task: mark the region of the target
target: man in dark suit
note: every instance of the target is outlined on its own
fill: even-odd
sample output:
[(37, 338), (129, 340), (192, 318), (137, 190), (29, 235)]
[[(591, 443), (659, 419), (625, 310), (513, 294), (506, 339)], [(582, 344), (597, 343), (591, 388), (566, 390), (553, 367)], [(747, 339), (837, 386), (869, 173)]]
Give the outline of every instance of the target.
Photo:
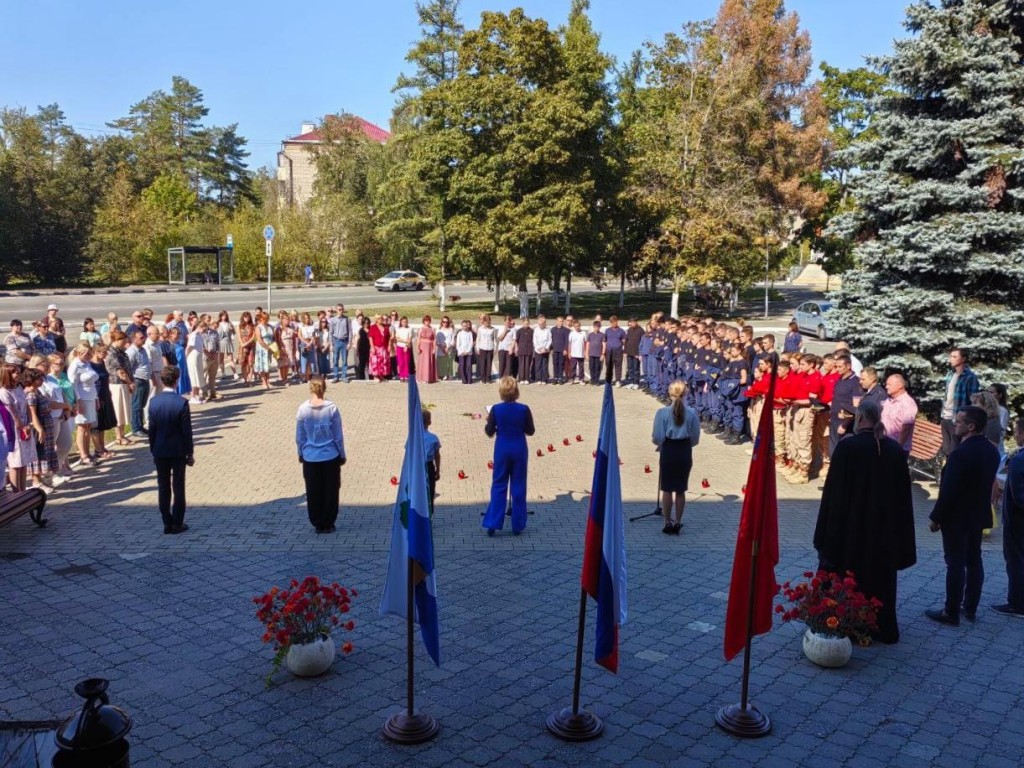
[(149, 404), (149, 442), (157, 472), (159, 510), (163, 520), (165, 534), (179, 534), (189, 529), (183, 521), (186, 507), (185, 494), (185, 468), (194, 464), (194, 446), (189, 405), (187, 401), (175, 392), (180, 372), (176, 366), (166, 366), (160, 373), (164, 391), (152, 398)]
[(924, 611), (927, 617), (940, 623), (959, 626), (961, 613), (969, 621), (975, 621), (984, 579), (981, 551), (982, 531), (992, 525), (992, 492), (1000, 460), (998, 450), (984, 435), (988, 415), (978, 406), (967, 406), (958, 410), (955, 416), (954, 431), (960, 443), (950, 454), (942, 474), (938, 499), (930, 516), (932, 533), (941, 530), (946, 566), (947, 564), (945, 608)]

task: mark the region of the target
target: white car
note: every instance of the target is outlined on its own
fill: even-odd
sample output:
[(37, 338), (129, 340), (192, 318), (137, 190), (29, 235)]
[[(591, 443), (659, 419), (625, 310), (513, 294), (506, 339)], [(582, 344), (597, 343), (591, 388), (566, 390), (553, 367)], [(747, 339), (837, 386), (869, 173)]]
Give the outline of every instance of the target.
[(423, 290), (426, 284), (426, 277), (420, 274), (412, 271), (399, 270), (390, 272), (384, 276), (375, 281), (375, 288), (379, 291)]
[(792, 321), (796, 323), (801, 333), (808, 333), (815, 336), (821, 340), (827, 340), (833, 336), (831, 324), (828, 316), (833, 306), (830, 302), (809, 301), (801, 304), (794, 311)]

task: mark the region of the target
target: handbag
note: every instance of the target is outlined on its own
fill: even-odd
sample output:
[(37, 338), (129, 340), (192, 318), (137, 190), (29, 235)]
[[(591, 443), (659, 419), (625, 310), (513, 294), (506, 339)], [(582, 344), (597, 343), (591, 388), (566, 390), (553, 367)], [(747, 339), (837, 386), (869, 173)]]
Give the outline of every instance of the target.
[(269, 344), (269, 350), (271, 355), (277, 360), (280, 356), (280, 349), (278, 343), (275, 341)]

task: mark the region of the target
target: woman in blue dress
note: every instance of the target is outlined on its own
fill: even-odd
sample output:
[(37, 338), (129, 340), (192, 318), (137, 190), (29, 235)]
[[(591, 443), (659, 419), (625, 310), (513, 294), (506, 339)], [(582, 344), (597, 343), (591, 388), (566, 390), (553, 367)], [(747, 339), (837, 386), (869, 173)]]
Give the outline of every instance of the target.
[(185, 396), (189, 396), (192, 390), (192, 386), (188, 371), (186, 356), (186, 346), (180, 342), (183, 335), (181, 328), (176, 325), (169, 333), (169, 341), (172, 343), (175, 357), (175, 361), (180, 373), (176, 389), (177, 394)]
[(500, 379), (498, 383), (498, 392), (502, 402), (493, 406), (489, 410), (484, 432), (490, 437), (496, 436), (494, 454), (491, 499), (482, 523), (489, 536), (493, 536), (496, 530), (503, 528), (506, 506), (506, 496), (511, 479), (512, 532), (517, 536), (526, 528), (527, 516), (526, 491), (527, 486), (528, 450), (526, 437), (534, 435), (535, 429), (531, 411), (528, 406), (518, 403), (519, 389), (516, 380), (509, 375)]

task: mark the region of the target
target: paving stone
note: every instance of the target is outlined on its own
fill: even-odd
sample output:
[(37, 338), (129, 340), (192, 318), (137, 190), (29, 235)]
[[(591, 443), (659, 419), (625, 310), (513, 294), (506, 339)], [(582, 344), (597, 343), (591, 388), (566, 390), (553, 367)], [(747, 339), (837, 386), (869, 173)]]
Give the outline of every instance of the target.
[[(544, 718), (571, 701), (580, 565), (601, 393), (597, 388), (526, 387), (522, 393), (539, 423), (534, 445), (556, 444), (557, 453), (530, 461), (529, 524), (524, 536), (487, 538), (478, 525), (489, 494), (491, 441), (462, 413), (480, 411), (496, 397), (493, 389), (444, 383), (425, 388), (445, 461), (434, 523), (444, 666), (434, 669), (416, 640), (416, 704), (439, 718), (443, 731), (436, 742), (408, 750), (390, 745), (379, 736), (384, 719), (404, 706), (404, 635), (401, 620), (377, 616), (395, 493), (387, 479), (401, 471), (405, 391), (399, 384), (331, 386), (328, 393), (342, 409), (349, 459), (343, 471), (341, 515), (337, 534), (318, 537), (307, 524), (292, 439), (294, 413), (303, 396), (300, 386), (263, 393), (229, 384), (223, 401), (196, 408), (197, 466), (189, 472), (189, 533), (164, 537), (155, 508), (155, 482), (143, 446), (126, 448), (98, 471), (82, 471), (49, 499), (50, 526), (43, 530), (17, 522), (0, 531), (1, 622), (0, 718), (53, 720), (75, 709), (74, 682), (89, 675), (109, 678), (111, 699), (134, 715), (133, 765), (301, 766), (482, 765), (587, 766), (608, 764), (817, 766), (1018, 765), (1024, 760), (1020, 655), (1023, 628), (991, 618), (958, 630), (934, 625), (920, 615), (942, 598), (942, 541), (926, 532), (933, 486), (915, 486), (919, 563), (900, 577), (901, 644), (859, 649), (846, 670), (820, 670), (801, 657), (799, 627), (782, 626), (755, 641), (751, 695), (775, 721), (771, 738), (739, 743), (713, 726), (716, 708), (739, 699), (740, 662), (724, 663), (720, 647), (747, 454), (706, 436), (695, 451), (695, 477), (708, 477), (712, 488), (690, 497), (683, 536), (664, 537), (656, 520), (626, 522), (631, 619), (622, 629), (620, 675), (611, 675), (593, 665), (593, 602), (589, 602), (581, 699), (606, 722), (606, 733), (593, 743), (564, 745), (544, 732)], [(310, 572), (357, 587), (355, 652), (317, 680), (295, 680), (282, 671), (269, 691), (263, 687), (272, 654), (260, 641), (250, 597)], [(625, 515), (649, 513), (654, 482), (641, 468), (655, 460), (648, 434), (656, 403), (639, 392), (616, 392)], [(817, 561), (811, 542), (817, 505), (817, 487), (780, 484), (780, 580), (796, 577)], [(982, 548), (987, 572), (984, 600), (1001, 599), (1006, 587), (998, 529)], [(561, 439), (579, 433), (586, 439), (562, 447)]]

